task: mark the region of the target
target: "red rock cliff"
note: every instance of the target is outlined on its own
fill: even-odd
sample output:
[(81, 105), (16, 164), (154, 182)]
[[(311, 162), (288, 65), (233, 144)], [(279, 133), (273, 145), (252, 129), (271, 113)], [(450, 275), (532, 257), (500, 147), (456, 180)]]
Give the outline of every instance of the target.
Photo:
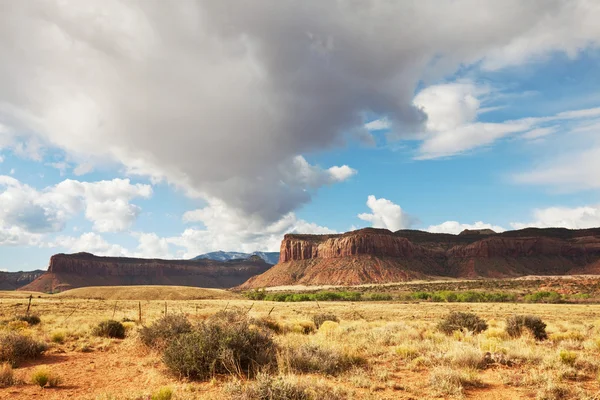
[(252, 278), (241, 287), (246, 288), (297, 284), (312, 285), (334, 284), (343, 285), (392, 282), (430, 276), (466, 278), (489, 277), (507, 277), (527, 275), (563, 275), (575, 270), (581, 273), (600, 259), (600, 229), (580, 230), (552, 229), (528, 229), (501, 233), (472, 231), (465, 231), (459, 235), (437, 234), (407, 230), (392, 232), (382, 229), (369, 228), (338, 235), (307, 235), (287, 234), (281, 244), (279, 264), (263, 274)]
[(271, 266), (258, 257), (246, 260), (235, 260), (224, 262), (209, 260), (169, 260), (114, 257), (100, 257), (87, 253), (68, 254), (58, 254), (51, 257), (47, 272), (21, 289), (48, 292), (55, 292), (77, 287), (94, 286), (137, 285), (176, 285), (215, 288), (227, 288), (236, 286), (253, 276), (266, 271)]

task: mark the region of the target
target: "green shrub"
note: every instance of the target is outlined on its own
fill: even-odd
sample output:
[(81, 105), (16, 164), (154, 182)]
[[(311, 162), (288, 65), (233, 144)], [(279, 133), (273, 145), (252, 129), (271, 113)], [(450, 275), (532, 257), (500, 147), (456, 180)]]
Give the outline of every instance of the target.
[(248, 299), (253, 300), (265, 300), (267, 296), (266, 291), (263, 289), (257, 289), (247, 292), (243, 293)]
[(39, 316), (35, 315), (20, 315), (16, 317), (15, 316), (15, 320), (18, 320), (27, 322), (31, 326), (40, 324), (41, 320)]
[(474, 333), (478, 333), (487, 330), (488, 326), (486, 322), (478, 316), (472, 313), (452, 312), (442, 321), (438, 325), (439, 330), (446, 334), (451, 334), (455, 331), (464, 329)]
[(313, 316), (313, 321), (317, 329), (326, 321), (339, 322), (339, 321), (338, 317), (334, 314), (330, 313), (320, 313)]
[(249, 376), (255, 375), (259, 370), (271, 368), (275, 361), (275, 344), (267, 331), (255, 325), (251, 327), (249, 318), (240, 313), (230, 312), (221, 312), (206, 321), (190, 332), (181, 335), (170, 342), (163, 352), (163, 360), (168, 369), (174, 374), (191, 379), (205, 380), (216, 374), (228, 373)]
[(192, 326), (185, 316), (176, 314), (173, 314), (164, 316), (153, 322), (153, 324), (147, 327), (142, 327), (139, 332), (140, 339), (143, 344), (150, 347), (160, 348), (164, 348), (167, 342), (183, 334), (188, 333), (192, 330)]
[(112, 338), (119, 338), (121, 339), (125, 337), (125, 327), (121, 322), (113, 320), (107, 320), (100, 322), (97, 326), (93, 328), (92, 333), (93, 335), (98, 336)]
[(525, 302), (534, 303), (560, 303), (564, 301), (563, 296), (555, 291), (539, 291), (541, 292), (536, 292), (525, 296), (524, 298)]
[(44, 343), (36, 341), (28, 336), (12, 332), (0, 337), (0, 362), (7, 362), (16, 367), (20, 362), (30, 359), (38, 358), (43, 352), (47, 350), (47, 345)]
[(529, 330), (536, 340), (545, 340), (549, 337), (546, 332), (546, 324), (539, 317), (530, 315), (516, 315), (508, 318), (506, 322), (506, 331), (510, 337), (520, 337), (525, 329)]
[(150, 396), (150, 400), (171, 400), (173, 397), (173, 391), (171, 388), (167, 387), (161, 387)]

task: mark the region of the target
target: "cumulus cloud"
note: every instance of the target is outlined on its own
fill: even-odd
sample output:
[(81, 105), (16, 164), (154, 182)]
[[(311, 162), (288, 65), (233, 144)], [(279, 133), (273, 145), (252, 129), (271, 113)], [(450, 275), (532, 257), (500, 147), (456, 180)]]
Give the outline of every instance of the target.
[[(499, 140), (510, 136), (529, 141), (539, 141), (558, 132), (564, 135), (583, 129), (593, 130), (597, 133), (600, 125), (596, 124), (599, 114), (599, 108), (593, 108), (567, 111), (552, 115), (537, 117), (529, 117), (499, 122), (481, 122), (478, 116), (498, 106), (482, 107), (490, 103), (496, 103), (497, 98), (502, 94), (490, 87), (476, 85), (472, 82), (464, 81), (462, 82), (433, 85), (425, 88), (415, 96), (414, 102), (428, 117), (423, 131), (412, 137), (420, 141), (416, 157), (420, 160), (454, 156), (482, 147), (488, 146)], [(589, 146), (590, 140), (585, 144)], [(555, 174), (548, 172), (549, 176)]]
[(526, 223), (515, 222), (510, 225), (515, 229), (522, 229), (528, 227), (537, 227), (541, 228), (562, 227), (572, 229), (583, 229), (592, 228), (600, 226), (600, 205), (592, 205), (590, 206), (576, 207), (572, 208), (566, 207), (553, 207), (538, 209), (534, 210), (533, 215), (534, 221)]
[(87, 252), (98, 255), (105, 256), (128, 256), (129, 252), (121, 246), (116, 244), (112, 244), (107, 241), (99, 234), (92, 232), (87, 232), (78, 237), (62, 236), (58, 237), (53, 241), (45, 245), (52, 248), (57, 247), (67, 249), (67, 251), (71, 253), (80, 252)]
[[(82, 173), (103, 161), (122, 163), (131, 174), (142, 174), (156, 180), (165, 179), (202, 198), (217, 198), (246, 216), (274, 223), (310, 199), (310, 191), (350, 176), (349, 168), (321, 169), (319, 179), (307, 181), (299, 155), (343, 144), (346, 137), (365, 137), (364, 114), (383, 116), (397, 136), (418, 130), (426, 116), (412, 101), (416, 84), (450, 73), (459, 65), (479, 63), (491, 69), (525, 62), (556, 50), (575, 56), (582, 47), (598, 45), (600, 9), (595, 2), (444, 0), (433, 7), (426, 2), (386, 2), (374, 0), (359, 2), (318, 1), (284, 2), (261, 0), (248, 3), (230, 0), (214, 1), (147, 2), (78, 0), (65, 2), (32, 1), (0, 4), (0, 119), (5, 127), (0, 135), (0, 146), (7, 146), (38, 159), (43, 146), (60, 148), (73, 159), (89, 160), (90, 164), (76, 168), (75, 173)], [(482, 145), (506, 133), (490, 126), (482, 127)], [(460, 115), (468, 120), (473, 109), (472, 98), (465, 96)], [(444, 154), (434, 142), (425, 149), (427, 154)], [(458, 138), (476, 136), (472, 131)]]
[(114, 179), (109, 181), (85, 182), (66, 180), (42, 190), (38, 190), (9, 176), (0, 176), (0, 230), (6, 238), (0, 242), (11, 244), (39, 242), (41, 234), (61, 231), (69, 219), (83, 211), (87, 219), (92, 222), (95, 230), (101, 232), (121, 231), (129, 228), (138, 216), (140, 207), (129, 202), (136, 197), (146, 198), (151, 196), (153, 190), (149, 185), (139, 184), (131, 184), (128, 179)]
[(366, 205), (371, 209), (371, 213), (362, 213), (358, 215), (360, 219), (371, 223), (371, 226), (377, 228), (384, 228), (393, 231), (409, 228), (415, 223), (415, 219), (409, 215), (398, 205), (389, 200), (382, 198), (377, 199), (374, 195), (369, 195)]
[(466, 229), (471, 230), (475, 230), (490, 229), (496, 232), (502, 232), (506, 230), (503, 227), (482, 222), (482, 221), (475, 222), (474, 224), (466, 224), (460, 223), (456, 221), (447, 221), (443, 223), (438, 225), (432, 225), (427, 228), (426, 231), (434, 233), (439, 233), (458, 234)]
[(278, 251), (284, 234), (288, 233), (321, 234), (335, 233), (334, 230), (300, 219), (292, 211), (274, 223), (265, 223), (263, 219), (257, 216), (253, 218), (243, 218), (239, 210), (228, 207), (227, 204), (217, 199), (212, 199), (205, 208), (186, 212), (183, 216), (183, 221), (187, 223), (201, 223), (204, 227), (189, 227), (180, 236), (167, 238), (169, 243), (184, 249), (184, 251), (179, 253), (182, 257), (187, 258), (203, 253), (218, 249), (225, 250), (233, 250), (245, 252), (262, 251)]

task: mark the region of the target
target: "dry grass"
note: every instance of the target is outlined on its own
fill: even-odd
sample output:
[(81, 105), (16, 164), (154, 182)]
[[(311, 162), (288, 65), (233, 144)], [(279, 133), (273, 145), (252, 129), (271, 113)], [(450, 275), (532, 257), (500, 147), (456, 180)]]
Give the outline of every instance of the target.
[[(5, 291), (0, 298), (0, 335), (19, 334), (47, 343), (51, 348), (42, 357), (14, 370), (14, 379), (27, 383), (0, 390), (0, 398), (26, 399), (37, 395), (29, 377), (37, 366), (46, 364), (55, 371), (59, 371), (63, 382), (58, 390), (44, 389), (44, 398), (119, 399), (150, 398), (164, 386), (172, 390), (172, 399), (254, 398), (255, 393), (294, 393), (301, 398), (343, 399), (476, 398), (592, 398), (600, 389), (597, 378), (600, 361), (600, 305), (477, 304), (336, 302), (304, 303), (277, 303), (222, 299), (198, 300), (167, 300), (167, 315), (183, 314), (194, 326), (226, 308), (248, 314), (260, 327), (268, 328), (278, 348), (278, 369), (269, 372), (263, 381), (218, 374), (208, 382), (190, 383), (167, 374), (159, 352), (141, 345), (138, 330), (164, 316), (165, 300), (120, 300), (76, 299), (63, 295), (34, 297), (31, 311), (41, 317), (41, 324), (34, 326), (12, 319), (25, 311), (28, 301), (18, 292), (11, 299)], [(505, 333), (505, 319), (514, 314), (539, 316), (548, 326), (548, 340), (538, 341), (526, 333), (514, 339)], [(491, 327), (482, 333), (455, 331), (451, 336), (440, 333), (435, 326), (452, 311), (475, 313)], [(112, 319), (121, 321), (125, 318), (133, 321), (126, 322), (126, 339), (120, 340), (92, 336), (93, 327), (103, 320)], [(316, 328), (312, 318), (323, 312), (338, 316), (339, 322), (327, 321)], [(137, 322), (140, 303), (142, 307), (142, 325)], [(487, 356), (492, 363), (481, 363)], [(138, 293), (150, 293), (143, 287)], [(113, 360), (101, 365), (103, 359)]]
[(98, 286), (73, 289), (54, 295), (56, 298), (79, 299), (118, 300), (155, 300), (157, 299), (170, 301), (183, 300), (226, 299), (236, 300), (242, 297), (226, 290), (176, 286), (128, 286), (114, 287)]

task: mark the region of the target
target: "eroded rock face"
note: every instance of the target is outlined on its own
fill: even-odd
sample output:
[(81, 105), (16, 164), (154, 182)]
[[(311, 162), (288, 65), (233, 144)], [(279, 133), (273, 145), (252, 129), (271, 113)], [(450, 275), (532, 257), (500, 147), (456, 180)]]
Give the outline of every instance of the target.
[(406, 230), (392, 232), (382, 229), (368, 228), (337, 235), (286, 235), (281, 243), (280, 263), (261, 275), (252, 278), (240, 287), (250, 288), (299, 284), (308, 285), (349, 285), (400, 281), (434, 276), (439, 277), (470, 278), (490, 277), (497, 278), (530, 275), (562, 275), (572, 273), (595, 273), (600, 257), (600, 229), (578, 230), (556, 229), (530, 229), (497, 233), (490, 230), (480, 231), (464, 231), (460, 235), (434, 234), (426, 232)]
[(253, 257), (247, 260), (235, 260), (222, 262), (211, 260), (169, 260), (114, 257), (100, 257), (87, 253), (58, 254), (51, 257), (47, 272), (21, 289), (46, 292), (56, 292), (78, 287), (93, 286), (138, 285), (177, 285), (213, 288), (229, 288), (240, 284), (255, 275), (265, 272), (272, 265), (265, 263), (260, 257)]
[(30, 271), (8, 272), (0, 271), (0, 290), (14, 290), (19, 288), (30, 283), (40, 276), (45, 272), (40, 270), (36, 270), (34, 271)]

